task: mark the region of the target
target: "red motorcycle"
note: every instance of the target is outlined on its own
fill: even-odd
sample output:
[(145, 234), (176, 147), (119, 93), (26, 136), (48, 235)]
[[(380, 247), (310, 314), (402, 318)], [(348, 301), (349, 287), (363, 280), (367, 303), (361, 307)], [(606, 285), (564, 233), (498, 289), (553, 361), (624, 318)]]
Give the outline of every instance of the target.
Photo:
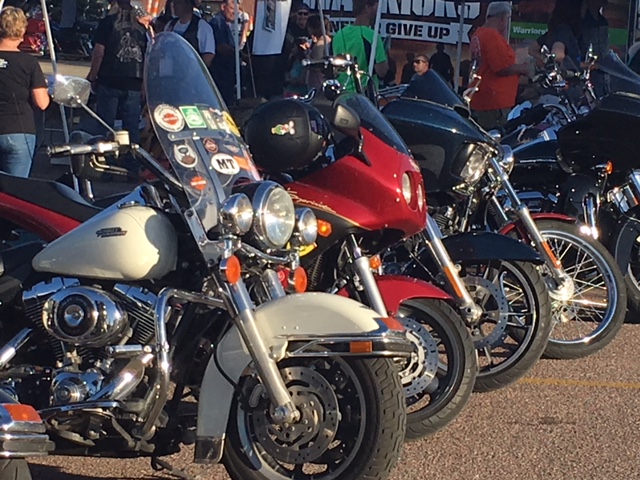
[[(377, 254), (399, 241), (425, 229), (427, 211), (422, 176), (403, 141), (365, 95), (341, 92), (332, 103), (319, 96), (310, 107), (300, 100), (281, 100), (267, 103), (257, 109), (244, 125), (244, 135), (257, 166), (268, 176), (283, 183), (298, 206), (311, 208), (318, 220), (318, 240), (301, 256), (301, 262), (307, 271), (310, 290), (336, 293), (354, 298), (386, 316), (390, 313), (402, 323), (415, 347), (413, 356), (399, 366), (407, 402), (407, 439), (417, 439), (441, 429), (459, 413), (472, 392), (477, 371), (473, 342), (463, 320), (453, 307), (454, 302), (450, 295), (432, 284), (404, 276), (373, 274), (381, 269), (381, 261)], [(309, 163), (297, 161), (310, 149), (307, 132), (302, 126), (309, 117), (310, 126), (331, 119), (330, 135), (317, 134), (312, 137), (326, 141), (323, 152)]]

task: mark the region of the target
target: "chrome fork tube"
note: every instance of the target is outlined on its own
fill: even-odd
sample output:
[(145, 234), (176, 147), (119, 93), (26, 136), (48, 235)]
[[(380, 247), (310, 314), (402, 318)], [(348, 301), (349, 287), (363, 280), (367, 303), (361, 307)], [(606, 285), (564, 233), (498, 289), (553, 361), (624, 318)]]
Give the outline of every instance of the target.
[(431, 216), (427, 215), (427, 221), (424, 233), (426, 243), (451, 289), (455, 295), (454, 299), (465, 321), (470, 325), (476, 324), (484, 311), (474, 301), (458, 273), (458, 271), (451, 258), (442, 241), (442, 236), (438, 226)]
[(370, 307), (383, 317), (387, 317), (389, 314), (375, 278), (370, 266), (369, 257), (363, 255), (361, 250), (357, 243), (356, 239), (351, 234), (349, 241), (350, 252), (353, 258), (355, 270), (363, 286), (368, 299), (370, 303)]
[(259, 375), (274, 407), (273, 420), (280, 423), (293, 423), (299, 419), (300, 414), (292, 400), (276, 363), (269, 353), (268, 349), (256, 324), (254, 313), (254, 307), (244, 282), (241, 280), (233, 284), (229, 284), (229, 292), (237, 310), (235, 322), (254, 362)]
[(0, 349), (0, 368), (4, 367), (13, 359), (16, 354), (18, 349), (24, 345), (30, 337), (33, 330), (30, 328), (24, 328)]
[[(527, 206), (519, 198), (509, 179), (508, 175), (501, 166), (496, 157), (491, 157), (490, 161), (493, 171), (493, 175), (497, 176), (502, 186), (511, 202), (513, 210), (521, 221), (536, 249), (543, 259), (556, 283), (556, 288), (551, 288), (557, 292), (572, 290), (572, 279), (566, 274), (560, 261), (553, 252), (547, 241), (542, 235), (533, 219)], [(496, 206), (502, 208), (498, 201)]]
[(583, 199), (583, 209), (585, 221), (590, 231), (592, 237), (597, 240), (599, 237), (599, 231), (597, 225), (598, 203), (596, 195), (592, 193), (587, 193)]

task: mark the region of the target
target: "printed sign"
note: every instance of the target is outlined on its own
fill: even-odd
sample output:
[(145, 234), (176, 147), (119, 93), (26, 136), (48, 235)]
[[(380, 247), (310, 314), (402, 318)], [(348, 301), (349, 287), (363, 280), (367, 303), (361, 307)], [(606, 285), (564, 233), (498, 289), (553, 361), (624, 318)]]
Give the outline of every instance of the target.
[(240, 167), (235, 159), (229, 155), (225, 154), (217, 154), (212, 157), (211, 161), (211, 165), (213, 169), (219, 173), (226, 175), (234, 175), (240, 172)]
[(179, 110), (169, 105), (159, 105), (155, 110), (153, 115), (156, 123), (163, 129), (170, 132), (179, 132), (184, 128), (185, 122)]
[(190, 145), (184, 144), (179, 145), (174, 145), (173, 151), (174, 157), (179, 164), (187, 168), (193, 168), (197, 163), (198, 157), (196, 153)]
[(196, 129), (200, 129), (207, 128), (207, 125), (200, 112), (198, 108), (194, 106), (181, 106), (180, 109), (184, 117), (189, 128)]

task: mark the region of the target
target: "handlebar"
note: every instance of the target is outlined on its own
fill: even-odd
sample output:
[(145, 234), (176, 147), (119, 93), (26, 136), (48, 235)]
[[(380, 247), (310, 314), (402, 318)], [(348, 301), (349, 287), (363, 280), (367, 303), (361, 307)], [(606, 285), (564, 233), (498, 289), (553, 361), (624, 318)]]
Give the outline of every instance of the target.
[(356, 67), (357, 63), (348, 55), (344, 56), (330, 57), (325, 57), (319, 60), (303, 59), (302, 62), (302, 66), (305, 67), (321, 66), (326, 67), (343, 68)]
[(50, 157), (71, 156), (77, 155), (98, 154), (110, 153), (120, 151), (121, 145), (116, 142), (100, 142), (92, 145), (76, 144), (65, 144), (48, 147), (47, 153)]

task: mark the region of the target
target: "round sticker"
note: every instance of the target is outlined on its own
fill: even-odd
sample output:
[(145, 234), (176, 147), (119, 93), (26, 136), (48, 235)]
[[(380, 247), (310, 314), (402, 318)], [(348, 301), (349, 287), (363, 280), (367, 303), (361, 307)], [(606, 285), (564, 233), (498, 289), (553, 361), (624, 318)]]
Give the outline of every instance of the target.
[(185, 122), (183, 117), (178, 109), (168, 105), (159, 105), (154, 112), (154, 119), (159, 126), (165, 130), (172, 132), (179, 132), (184, 128)]
[(185, 144), (179, 145), (174, 145), (174, 156), (177, 162), (181, 165), (187, 168), (192, 168), (196, 166), (198, 158), (197, 154), (194, 151), (189, 145)]
[(237, 174), (241, 170), (236, 160), (232, 157), (228, 155), (224, 154), (217, 154), (212, 157), (211, 161), (211, 165), (213, 169), (222, 174), (227, 175), (233, 175)]
[(216, 142), (216, 141), (211, 138), (204, 138), (203, 141), (204, 148), (210, 153), (214, 154), (218, 152), (218, 146)]

